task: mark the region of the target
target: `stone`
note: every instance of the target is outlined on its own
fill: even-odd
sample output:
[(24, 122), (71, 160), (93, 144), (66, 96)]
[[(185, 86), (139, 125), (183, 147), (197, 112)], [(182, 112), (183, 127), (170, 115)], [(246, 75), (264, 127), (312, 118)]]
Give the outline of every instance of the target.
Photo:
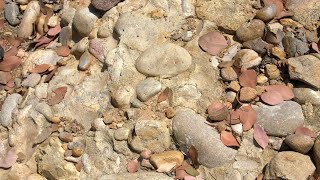
[(64, 7), (61, 12), (61, 17), (60, 15), (61, 20), (60, 22), (62, 26), (66, 26), (71, 25), (76, 12), (76, 9), (71, 7)]
[(181, 73), (189, 69), (192, 63), (192, 58), (188, 52), (188, 51), (181, 47), (177, 45), (170, 43), (166, 43), (156, 46), (154, 46), (144, 51), (136, 61), (136, 67), (139, 72), (147, 76), (159, 76), (165, 78), (172, 77)]
[(311, 148), (312, 148), (314, 144), (314, 140), (309, 136), (301, 134), (291, 134), (293, 135), (288, 135), (285, 139), (285, 143), (291, 148), (295, 151), (300, 153), (304, 154), (308, 153)]
[(228, 81), (232, 81), (237, 80), (238, 76), (238, 75), (234, 68), (232, 67), (224, 67), (226, 68), (222, 68), (220, 71), (220, 74), (223, 79), (223, 80)]
[(263, 38), (258, 38), (256, 39), (247, 41), (243, 43), (243, 47), (247, 49), (251, 49), (262, 55), (266, 54), (267, 52), (267, 50), (270, 46), (270, 44), (269, 44), (263, 40), (261, 39)]
[(132, 102), (136, 95), (135, 90), (132, 86), (128, 85), (124, 87), (120, 87), (112, 93), (112, 101), (115, 106), (121, 108), (129, 106), (131, 102)]
[(105, 130), (106, 127), (104, 122), (104, 118), (97, 118), (93, 120), (91, 124), (91, 129), (97, 131)]
[(303, 28), (303, 25), (299, 23), (298, 22), (293, 20), (290, 18), (282, 18), (284, 19), (280, 19), (280, 23), (284, 26), (288, 26), (292, 28)]
[(278, 79), (280, 76), (280, 71), (276, 65), (272, 64), (267, 64), (265, 67), (266, 71), (265, 72), (269, 79)]
[(241, 87), (238, 81), (231, 81), (227, 88), (236, 92), (238, 92), (239, 91)]
[(284, 50), (282, 48), (278, 47), (273, 47), (271, 50), (272, 55), (273, 55), (281, 60), (284, 60), (286, 58), (286, 54)]
[(10, 2), (12, 3), (7, 3), (5, 4), (4, 13), (6, 19), (10, 25), (15, 26), (19, 24), (20, 23), (20, 19), (18, 17), (20, 13), (19, 12), (19, 6), (18, 8), (17, 4)]
[(232, 91), (228, 91), (227, 93), (226, 91), (226, 100), (231, 103), (235, 102), (237, 95), (237, 93)]
[(161, 91), (161, 87), (162, 87), (160, 82), (152, 78), (148, 78), (140, 82), (139, 83), (136, 88), (136, 90), (137, 96), (140, 101), (145, 102), (152, 98), (153, 97)]
[(292, 37), (288, 35), (286, 35), (282, 40), (283, 46), (286, 53), (288, 57), (292, 57), (301, 56), (305, 54), (309, 51), (308, 44), (296, 38)]
[(242, 26), (238, 28), (236, 32), (236, 36), (238, 37), (240, 41), (245, 42), (251, 40), (253, 40), (257, 38), (261, 38), (264, 34), (265, 25), (264, 22), (258, 19), (255, 19), (251, 21), (242, 25)]
[(232, 132), (239, 136), (241, 136), (243, 132), (243, 128), (241, 123), (237, 124), (235, 124), (231, 125)]
[(216, 129), (212, 128), (205, 123), (207, 119), (197, 114), (191, 109), (182, 109), (177, 111), (172, 123), (173, 129), (173, 134), (181, 150), (185, 153), (187, 153), (189, 147), (192, 145), (197, 149), (198, 155), (199, 163), (203, 165), (211, 168), (215, 167), (219, 167), (231, 162), (234, 158), (237, 152), (236, 150), (227, 147), (222, 143), (220, 139), (220, 135)]
[(107, 23), (103, 23), (99, 28), (97, 34), (98, 38), (105, 38), (111, 35), (110, 31), (109, 30), (109, 24)]
[(294, 100), (300, 104), (311, 103), (313, 105), (319, 106), (320, 104), (320, 91), (317, 91), (311, 88), (306, 88), (300, 87), (302, 88), (293, 88), (293, 92), (295, 97), (294, 96)]
[(63, 46), (67, 46), (69, 45), (72, 38), (72, 30), (70, 26), (65, 26), (67, 27), (63, 27), (60, 32), (59, 35), (59, 41), (62, 45)]
[(295, 129), (300, 126), (304, 124), (304, 118), (301, 106), (297, 103), (293, 101), (285, 101), (280, 104), (273, 106), (261, 105), (260, 107), (258, 106), (253, 106), (257, 114), (257, 123), (265, 130), (268, 135), (283, 137), (294, 133)]
[(254, 51), (250, 49), (243, 49), (239, 51), (238, 52), (234, 58), (235, 62), (234, 63), (235, 66), (239, 68), (244, 67), (248, 68), (246, 69), (252, 68), (261, 64), (262, 58)]
[(84, 152), (84, 148), (85, 148), (83, 144), (80, 142), (75, 142), (73, 143), (72, 152), (72, 156), (76, 157), (80, 157)]
[(104, 62), (105, 62), (104, 47), (104, 40), (102, 39), (93, 39), (89, 41), (89, 49), (88, 49), (91, 54), (96, 57), (99, 61)]
[(38, 103), (35, 107), (36, 110), (44, 116), (47, 120), (51, 122), (52, 116), (53, 118), (53, 113), (51, 108), (47, 103), (41, 102), (42, 103)]
[(315, 169), (315, 167), (312, 162), (309, 156), (301, 154), (296, 152), (289, 151), (285, 151), (283, 152), (279, 152), (270, 162), (266, 167), (265, 173), (264, 175), (264, 179), (276, 179), (280, 178), (285, 179), (293, 179), (291, 180), (298, 179), (308, 179), (308, 177), (312, 176), (313, 173)]
[(78, 9), (75, 13), (72, 24), (76, 31), (82, 36), (84, 36), (89, 35), (93, 28), (95, 23), (98, 18), (98, 17), (94, 15), (94, 14), (89, 11), (89, 8), (81, 8), (83, 9)]
[(49, 18), (47, 25), (48, 23), (48, 26), (52, 27), (56, 27), (57, 26), (59, 21), (59, 17), (57, 16), (51, 16), (50, 19)]
[(292, 58), (288, 59), (288, 66), (290, 78), (294, 80), (298, 80), (306, 83), (319, 89), (320, 87), (320, 59), (312, 55), (305, 55), (300, 57)]
[(257, 83), (259, 84), (263, 84), (267, 82), (268, 82), (268, 78), (263, 74), (259, 74), (257, 77)]
[(129, 135), (131, 132), (132, 131), (128, 128), (127, 128), (121, 127), (123, 128), (120, 128), (116, 130), (115, 130), (114, 134), (114, 138), (119, 141), (126, 141), (128, 139)]
[(24, 87), (34, 87), (39, 83), (41, 79), (41, 75), (36, 73), (31, 73), (33, 74), (30, 74), (27, 78), (23, 80), (21, 85)]
[(107, 11), (117, 5), (121, 0), (92, 0), (91, 3), (96, 9), (104, 11)]
[(35, 94), (38, 99), (46, 99), (48, 96), (47, 89), (48, 91), (48, 83), (41, 83), (37, 85), (35, 89)]
[(19, 26), (18, 32), (17, 33), (18, 37), (25, 38), (27, 38), (31, 36), (33, 32), (33, 25), (36, 21), (40, 12), (40, 6), (38, 2), (39, 1), (30, 1), (32, 2), (28, 3), (26, 10), (24, 12), (23, 17)]
[(0, 124), (5, 127), (11, 127), (13, 119), (12, 118), (12, 114), (14, 110), (18, 108), (18, 106), (22, 100), (22, 96), (19, 94), (12, 94), (8, 96), (7, 97), (2, 105), (2, 109), (0, 113)]
[(265, 22), (270, 20), (274, 18), (276, 15), (276, 6), (275, 4), (271, 4), (271, 5), (266, 6), (258, 11), (256, 14), (256, 18), (257, 18)]
[(174, 167), (176, 168), (182, 165), (182, 163), (184, 159), (184, 155), (179, 151), (165, 151), (165, 152), (157, 154), (152, 154), (150, 158), (150, 163), (157, 169), (161, 167), (166, 165), (167, 164), (173, 164), (174, 162), (175, 166)]
[(254, 100), (257, 96), (257, 92), (256, 89), (249, 87), (243, 87), (242, 89), (241, 87), (239, 100), (242, 102), (250, 102)]
[(165, 111), (165, 113), (166, 117), (170, 119), (174, 117), (176, 112), (174, 108), (172, 107), (168, 107)]
[(105, 175), (99, 178), (98, 180), (104, 180), (117, 179), (121, 180), (130, 179), (147, 179), (164, 180), (172, 180), (172, 177), (170, 177), (166, 175), (163, 173), (161, 173), (153, 171), (137, 171), (139, 172), (131, 173), (116, 173), (108, 175)]
[(137, 152), (141, 152), (144, 150), (150, 150), (153, 152), (159, 153), (162, 152), (168, 148), (170, 147), (171, 141), (169, 130), (166, 123), (164, 121), (150, 120), (138, 120), (138, 121), (135, 126), (134, 132), (135, 132), (134, 136), (131, 142), (130, 143), (131, 148)]
[(130, 147), (129, 149), (127, 141), (119, 141), (115, 140), (113, 145), (114, 151), (120, 154), (122, 154), (128, 156), (132, 156), (133, 152), (132, 154)]
[(61, 132), (59, 135), (60, 140), (64, 142), (72, 142), (73, 140), (73, 135), (67, 132)]
[(81, 56), (79, 61), (78, 68), (79, 70), (84, 71), (88, 69), (92, 63), (92, 62), (94, 58), (88, 51), (85, 51)]
[(256, 13), (256, 10), (252, 7), (255, 3), (254, 1), (246, 0), (222, 0), (220, 1), (197, 1), (195, 5), (196, 7), (196, 13), (198, 17), (202, 19), (211, 21), (215, 23), (216, 25), (228, 30), (236, 31), (241, 25), (249, 20), (253, 19)]

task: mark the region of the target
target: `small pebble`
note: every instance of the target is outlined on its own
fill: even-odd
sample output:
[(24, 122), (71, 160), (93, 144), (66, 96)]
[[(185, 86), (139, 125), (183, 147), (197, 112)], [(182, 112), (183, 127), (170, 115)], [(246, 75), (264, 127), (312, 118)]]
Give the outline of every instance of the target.
[(31, 74), (27, 77), (27, 78), (23, 80), (21, 85), (24, 87), (34, 87), (39, 83), (41, 79), (41, 75), (39, 74), (33, 73)]
[(271, 50), (272, 55), (273, 55), (281, 60), (285, 59), (286, 58), (286, 54), (284, 50), (281, 48), (277, 47), (273, 47)]
[(226, 68), (222, 68), (220, 71), (221, 77), (226, 81), (232, 81), (237, 80), (238, 76), (236, 72), (233, 67), (224, 67)]
[(124, 128), (120, 128), (116, 130), (115, 130), (114, 134), (114, 138), (119, 141), (127, 140), (131, 131), (130, 129), (126, 128), (122, 127)]
[(266, 68), (266, 75), (267, 75), (269, 79), (278, 79), (280, 76), (280, 71), (276, 65), (272, 64), (267, 64), (265, 68)]
[(257, 97), (257, 93), (256, 89), (249, 87), (243, 87), (242, 89), (241, 87), (240, 94), (240, 101), (244, 102), (248, 102), (252, 101)]
[(241, 87), (239, 83), (237, 82), (239, 81), (231, 81), (227, 88), (233, 91), (238, 92), (239, 91)]
[(62, 45), (63, 46), (68, 46), (72, 38), (72, 32), (71, 27), (67, 26), (66, 26), (62, 28), (59, 34), (59, 41)]
[(162, 87), (160, 82), (152, 78), (148, 78), (140, 82), (139, 83), (137, 86), (136, 91), (138, 99), (142, 101), (143, 102), (147, 101), (153, 97), (161, 91), (161, 87)]
[(71, 156), (72, 154), (72, 150), (67, 150), (64, 152), (64, 156), (67, 157)]
[(58, 17), (59, 16), (51, 16), (49, 20), (48, 21), (47, 25), (51, 27), (56, 27), (58, 24), (58, 20), (59, 22)]
[(75, 163), (79, 162), (79, 159), (75, 157), (69, 156), (67, 157), (63, 158), (67, 161)]
[(84, 152), (84, 145), (82, 143), (78, 142), (74, 142), (73, 145), (72, 152), (72, 156), (76, 157), (80, 157)]
[(258, 19), (253, 19), (252, 21), (244, 24), (240, 27), (238, 28), (236, 32), (236, 36), (238, 37), (240, 41), (244, 42), (258, 38), (263, 36), (264, 34), (265, 25), (264, 22)]
[(275, 4), (271, 4), (271, 5), (266, 6), (258, 11), (256, 15), (256, 19), (257, 18), (265, 22), (270, 20), (274, 18), (276, 15), (276, 6)]
[(301, 134), (294, 134), (287, 136), (285, 139), (285, 143), (291, 148), (296, 151), (300, 153), (305, 154), (312, 148), (314, 144), (314, 140), (309, 136)]
[(235, 102), (237, 94), (238, 93), (236, 93), (232, 91), (228, 91), (227, 93), (226, 91), (226, 100), (231, 103)]
[(267, 82), (268, 82), (268, 78), (263, 74), (259, 74), (257, 77), (257, 83), (259, 84), (263, 84)]
[(104, 119), (102, 118), (97, 118), (93, 120), (91, 124), (92, 131), (93, 130), (98, 131), (102, 130), (106, 128), (104, 121)]
[(152, 153), (153, 152), (149, 150), (145, 150), (141, 152), (140, 155), (141, 157), (145, 159), (149, 159), (151, 157)]
[(246, 69), (252, 68), (261, 64), (262, 59), (258, 54), (258, 53), (250, 49), (243, 49), (239, 51), (234, 58), (235, 62), (234, 63), (235, 66), (239, 68), (244, 67), (248, 68)]
[(61, 120), (60, 117), (56, 116), (53, 116), (51, 119), (52, 124), (53, 123), (57, 123), (55, 124), (60, 123)]
[(175, 111), (173, 107), (170, 107), (166, 109), (165, 113), (167, 118), (171, 119), (172, 118), (175, 116)]
[(88, 69), (91, 63), (91, 57), (92, 55), (87, 51), (85, 52), (84, 52), (80, 58), (78, 68), (79, 70), (84, 71)]
[(241, 136), (243, 132), (243, 128), (241, 123), (237, 124), (231, 125), (232, 130), (236, 135)]
[(18, 17), (20, 13), (19, 12), (19, 7), (14, 3), (10, 2), (10, 3), (5, 4), (4, 13), (6, 19), (10, 25), (15, 26), (19, 24), (20, 23), (20, 19)]
[(59, 135), (60, 140), (64, 142), (72, 142), (73, 141), (73, 137), (72, 134), (65, 132), (61, 132)]
[(132, 107), (137, 108), (141, 108), (139, 107), (143, 106), (143, 102), (139, 101), (141, 100), (135, 99), (131, 102)]

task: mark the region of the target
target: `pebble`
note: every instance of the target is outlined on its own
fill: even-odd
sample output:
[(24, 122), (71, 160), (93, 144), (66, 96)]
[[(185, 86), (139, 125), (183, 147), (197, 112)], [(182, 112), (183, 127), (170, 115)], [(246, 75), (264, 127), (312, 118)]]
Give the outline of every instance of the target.
[(109, 24), (107, 23), (103, 23), (99, 28), (97, 34), (98, 38), (106, 38), (111, 35), (109, 28)]
[(132, 86), (128, 85), (127, 86), (121, 87), (120, 87), (112, 93), (112, 102), (116, 107), (121, 108), (128, 107), (131, 103), (132, 102), (136, 95), (135, 90)]
[(258, 38), (256, 39), (244, 42), (243, 45), (244, 48), (251, 49), (262, 55), (266, 54), (267, 52), (267, 50), (271, 45), (266, 42), (260, 38)]
[(257, 83), (259, 84), (263, 84), (267, 82), (268, 82), (268, 78), (263, 74), (259, 74), (257, 77)]
[(185, 153), (187, 153), (189, 147), (192, 145), (197, 149), (198, 153), (199, 163), (210, 168), (223, 166), (225, 164), (233, 161), (237, 151), (231, 148), (226, 147), (220, 140), (220, 135), (217, 130), (205, 124), (206, 119), (190, 109), (183, 109), (177, 111), (175, 116), (172, 121), (173, 125), (173, 133), (176, 140), (181, 150)]
[(52, 116), (53, 118), (53, 113), (51, 108), (47, 103), (41, 102), (42, 103), (38, 103), (35, 107), (36, 110), (44, 116), (47, 120), (51, 122)]
[(306, 83), (315, 87), (319, 89), (320, 87), (320, 59), (312, 55), (305, 55), (300, 57), (292, 58), (288, 59), (288, 66), (290, 78), (294, 80), (298, 80)]
[(72, 26), (81, 36), (85, 36), (89, 35), (93, 28), (95, 23), (98, 18), (94, 14), (89, 11), (89, 8), (81, 8), (83, 9), (78, 9), (75, 13), (73, 20), (73, 26)]
[(252, 21), (244, 24), (240, 27), (238, 28), (236, 32), (236, 36), (238, 37), (240, 41), (244, 42), (258, 38), (263, 36), (264, 34), (265, 25), (264, 22), (258, 19), (253, 19)]
[(57, 26), (59, 21), (59, 17), (54, 15), (53, 17), (52, 15), (48, 21), (47, 25), (51, 27), (56, 27)]
[(61, 132), (59, 135), (60, 140), (64, 142), (72, 142), (73, 140), (73, 135), (67, 132)]
[(41, 75), (39, 74), (34, 73), (30, 74), (27, 78), (22, 81), (22, 86), (25, 87), (33, 87), (33, 88), (39, 83), (41, 79)]
[(172, 77), (185, 71), (192, 65), (192, 58), (187, 50), (177, 45), (171, 43), (162, 44), (157, 46), (153, 46), (143, 52), (140, 56), (136, 61), (136, 67), (139, 72), (147, 76), (159, 76), (164, 78), (168, 77)]
[(294, 96), (294, 100), (300, 104), (311, 103), (313, 105), (319, 106), (320, 104), (320, 91), (317, 91), (310, 88), (293, 88), (293, 92), (295, 97)]
[(276, 65), (272, 64), (267, 64), (265, 67), (266, 72), (265, 70), (265, 72), (268, 78), (271, 79), (278, 79), (280, 76), (280, 71)]
[(232, 67), (224, 67), (226, 68), (222, 68), (220, 71), (220, 74), (223, 79), (223, 80), (228, 81), (232, 81), (237, 80), (238, 76), (238, 75), (234, 68)]
[(65, 27), (69, 26), (72, 22), (76, 12), (76, 9), (71, 7), (65, 7), (61, 12), (61, 17), (60, 15), (61, 21), (60, 19), (61, 26), (65, 26)]
[(60, 117), (56, 116), (53, 116), (51, 119), (52, 124), (53, 123), (57, 123), (56, 124), (61, 122), (61, 121)]
[(72, 152), (72, 156), (76, 157), (80, 157), (84, 152), (84, 145), (82, 143), (78, 142), (74, 142), (73, 145)]
[(234, 63), (235, 66), (239, 68), (244, 67), (248, 68), (246, 69), (252, 68), (261, 64), (262, 59), (258, 54), (258, 53), (250, 49), (243, 49), (239, 51), (234, 58), (235, 62)]
[(296, 38), (286, 35), (283, 39), (282, 41), (284, 49), (288, 57), (293, 57), (300, 56), (305, 54), (309, 51), (308, 44)]
[(48, 83), (40, 83), (40, 84), (36, 86), (35, 90), (35, 94), (38, 99), (46, 99), (48, 95), (47, 91), (48, 89)]
[(285, 151), (283, 152), (279, 152), (270, 162), (266, 167), (265, 173), (264, 175), (264, 179), (290, 179), (295, 180), (295, 179), (299, 180), (306, 179), (312, 175), (315, 169), (315, 167), (312, 162), (309, 156), (301, 154), (296, 152), (289, 151)]
[(91, 129), (96, 131), (100, 131), (105, 129), (106, 127), (104, 122), (104, 118), (97, 118), (93, 120), (91, 124)]
[(27, 8), (24, 12), (23, 17), (19, 26), (18, 33), (17, 31), (18, 37), (24, 38), (27, 38), (31, 36), (33, 32), (33, 25), (36, 21), (40, 12), (40, 6), (38, 2), (39, 1), (30, 1), (32, 2), (28, 3)]
[(295, 151), (300, 153), (304, 154), (308, 153), (311, 148), (312, 148), (314, 144), (314, 140), (309, 136), (301, 134), (294, 134), (287, 136), (285, 139), (285, 143), (291, 148)]
[(18, 108), (18, 106), (22, 100), (22, 96), (19, 94), (11, 94), (10, 96), (9, 94), (5, 100), (2, 105), (2, 109), (0, 113), (0, 124), (5, 127), (11, 127), (12, 123), (12, 113), (14, 110), (14, 109)]
[(256, 89), (249, 87), (243, 87), (242, 89), (241, 87), (239, 100), (242, 102), (250, 102), (254, 100), (257, 96), (257, 92)]
[(239, 91), (241, 87), (238, 81), (231, 81), (227, 88), (233, 91), (238, 92)]
[(243, 131), (243, 127), (241, 123), (237, 124), (235, 124), (231, 125), (232, 132), (236, 134), (234, 135), (241, 136), (242, 136)]
[(285, 101), (280, 104), (274, 106), (262, 105), (262, 103), (260, 107), (256, 106), (253, 106), (257, 114), (257, 123), (265, 130), (268, 135), (283, 137), (294, 133), (295, 129), (300, 126), (304, 124), (304, 118), (301, 106), (297, 103), (293, 101)]
[(320, 136), (318, 136), (315, 141), (314, 143), (313, 150), (313, 154), (315, 165), (317, 169), (316, 174), (319, 174), (320, 172), (320, 168), (319, 170), (320, 166)]
[(184, 159), (184, 155), (179, 151), (165, 151), (165, 152), (157, 154), (152, 154), (150, 158), (150, 163), (157, 169), (161, 167), (166, 166), (166, 164), (170, 164), (175, 163), (175, 168), (176, 168), (183, 164), (182, 163)]
[(144, 150), (150, 150), (153, 152), (159, 153), (164, 151), (165, 150), (170, 146), (171, 142), (170, 133), (166, 123), (164, 121), (150, 120), (139, 120), (136, 124), (134, 129), (135, 135), (130, 143), (131, 148), (137, 152), (141, 152)]
[(237, 94), (237, 93), (232, 91), (228, 91), (227, 93), (226, 91), (226, 100), (231, 103), (235, 102)]
[(85, 51), (81, 56), (79, 61), (78, 68), (79, 70), (83, 71), (87, 70), (90, 66), (92, 59), (93, 59), (91, 54), (87, 51)]
[(152, 98), (153, 97), (161, 91), (161, 87), (162, 87), (160, 82), (152, 78), (148, 78), (140, 82), (139, 83), (136, 88), (136, 90), (137, 96), (140, 101), (145, 102)]
[(174, 117), (176, 113), (175, 109), (172, 107), (168, 107), (165, 112), (166, 117), (170, 119)]
[(273, 47), (271, 50), (272, 55), (273, 55), (281, 60), (282, 60), (286, 58), (286, 54), (284, 50), (282, 48), (278, 47)]
[(91, 54), (96, 57), (99, 61), (104, 62), (105, 62), (104, 47), (104, 40), (102, 39), (93, 39), (89, 41), (89, 49), (88, 49)]
[(299, 23), (289, 18), (282, 18), (284, 19), (280, 19), (280, 23), (284, 26), (288, 26), (294, 28), (304, 28), (302, 27), (304, 26)]
[(135, 98), (131, 103), (132, 107), (137, 108), (141, 108), (139, 107), (143, 106), (143, 102), (142, 102), (138, 99)]
[(20, 23), (20, 19), (18, 17), (20, 13), (19, 12), (19, 8), (17, 4), (10, 2), (12, 3), (7, 3), (5, 4), (4, 13), (6, 19), (10, 25), (15, 26), (19, 24)]
[(276, 6), (275, 4), (271, 4), (271, 5), (266, 6), (258, 11), (256, 15), (256, 19), (257, 18), (265, 22), (270, 20), (274, 18), (276, 15)]
[(111, 0), (113, 1), (107, 0), (92, 0), (91, 3), (96, 9), (104, 11), (107, 11), (117, 5), (121, 0)]
[(128, 139), (129, 135), (131, 132), (131, 130), (127, 128), (123, 127), (121, 128), (120, 128), (116, 130), (115, 130), (114, 134), (114, 138), (119, 141), (124, 141)]

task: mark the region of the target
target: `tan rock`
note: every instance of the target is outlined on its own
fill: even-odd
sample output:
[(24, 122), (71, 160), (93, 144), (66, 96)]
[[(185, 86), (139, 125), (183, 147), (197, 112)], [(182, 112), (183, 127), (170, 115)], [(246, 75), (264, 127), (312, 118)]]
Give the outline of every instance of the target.
[(257, 66), (261, 64), (262, 59), (258, 54), (258, 53), (250, 49), (243, 49), (239, 51), (234, 58), (235, 62), (234, 64), (235, 66), (240, 68), (242, 67), (251, 68)]
[(284, 50), (281, 48), (277, 47), (273, 47), (271, 50), (272, 55), (273, 55), (281, 60), (285, 59), (286, 58), (286, 54)]
[(237, 82), (239, 81), (231, 81), (228, 87), (228, 89), (232, 90), (236, 92), (238, 92), (240, 89), (241, 88), (239, 83)]
[(266, 67), (266, 73), (270, 80), (271, 79), (275, 79), (279, 78), (280, 74), (280, 72), (277, 66), (272, 64), (267, 64)]
[(243, 87), (240, 91), (240, 101), (245, 102), (249, 102), (255, 99), (257, 95), (257, 93), (256, 89), (249, 87)]
[(183, 154), (179, 151), (167, 151), (159, 154), (155, 154), (151, 155), (150, 159), (150, 163), (157, 169), (158, 169), (164, 166), (171, 164), (175, 164), (174, 168), (176, 168), (181, 165), (184, 159), (184, 158)]
[(268, 82), (268, 78), (263, 74), (259, 74), (257, 77), (257, 83), (259, 84), (263, 84), (267, 82)]

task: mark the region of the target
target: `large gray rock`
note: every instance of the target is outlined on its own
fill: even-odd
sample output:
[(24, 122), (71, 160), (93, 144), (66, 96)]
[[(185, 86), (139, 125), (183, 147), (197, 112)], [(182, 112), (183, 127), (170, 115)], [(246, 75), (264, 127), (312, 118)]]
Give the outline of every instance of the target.
[(229, 163), (233, 160), (235, 156), (237, 151), (231, 148), (227, 147), (221, 142), (220, 138), (220, 134), (213, 128), (205, 124), (205, 118), (197, 114), (193, 111), (189, 109), (185, 109), (176, 111), (176, 115), (173, 119), (173, 132), (175, 139), (182, 150), (186, 153), (189, 147), (192, 145), (197, 149), (200, 164), (210, 167), (217, 167), (222, 166), (227, 163)]
[(301, 154), (296, 152), (289, 151), (285, 151), (283, 152), (279, 152), (270, 162), (267, 166), (265, 172), (264, 179), (268, 180), (275, 179), (299, 180), (304, 180), (308, 179), (308, 177), (312, 175), (315, 169), (315, 167), (311, 160), (309, 156)]
[(290, 78), (292, 79), (301, 81), (313, 86), (319, 89), (320, 87), (320, 59), (315, 56), (311, 55), (305, 55), (300, 57), (292, 58), (288, 59), (288, 66)]
[(278, 136), (282, 137), (294, 133), (295, 129), (300, 126), (304, 124), (304, 118), (301, 106), (297, 103), (293, 101), (284, 101), (283, 103), (273, 106), (264, 105), (258, 106), (253, 106), (257, 114), (257, 123), (265, 130), (268, 135)]
[(253, 7), (255, 1), (247, 0), (210, 0), (208, 1), (197, 1), (196, 8), (196, 12), (197, 16), (203, 19), (211, 21), (215, 23), (225, 29), (234, 31), (238, 29), (241, 25), (247, 21), (252, 19), (255, 15), (256, 10)]
[(297, 102), (301, 104), (310, 103), (314, 105), (320, 105), (320, 91), (317, 91), (310, 88), (294, 88), (293, 91), (295, 96), (294, 99)]
[(75, 14), (73, 20), (73, 26), (75, 29), (79, 34), (84, 36), (89, 34), (92, 30), (96, 21), (99, 18), (89, 11), (89, 8), (81, 8), (83, 9), (78, 9)]
[(191, 66), (192, 62), (192, 58), (188, 52), (183, 48), (177, 45), (170, 43), (166, 43), (158, 46), (154, 46), (150, 48), (143, 52), (136, 62), (136, 67), (139, 72), (147, 76), (151, 76), (170, 77), (174, 76), (187, 70)]

